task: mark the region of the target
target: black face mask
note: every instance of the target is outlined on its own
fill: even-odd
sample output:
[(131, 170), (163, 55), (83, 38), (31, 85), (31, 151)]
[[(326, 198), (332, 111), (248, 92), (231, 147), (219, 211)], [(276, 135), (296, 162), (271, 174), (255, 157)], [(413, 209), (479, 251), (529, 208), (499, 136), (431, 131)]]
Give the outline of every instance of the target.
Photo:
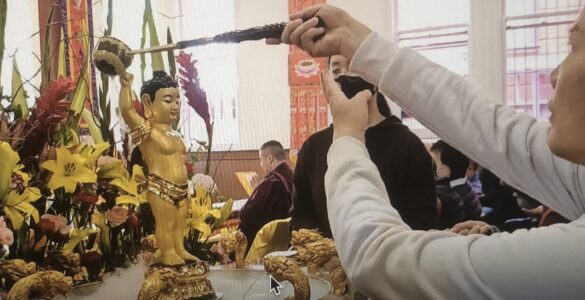
[(375, 86), (369, 83), (360, 77), (356, 76), (341, 75), (334, 80), (339, 83), (342, 91), (348, 99), (352, 98), (358, 93), (364, 90), (371, 90), (372, 94), (376, 92)]

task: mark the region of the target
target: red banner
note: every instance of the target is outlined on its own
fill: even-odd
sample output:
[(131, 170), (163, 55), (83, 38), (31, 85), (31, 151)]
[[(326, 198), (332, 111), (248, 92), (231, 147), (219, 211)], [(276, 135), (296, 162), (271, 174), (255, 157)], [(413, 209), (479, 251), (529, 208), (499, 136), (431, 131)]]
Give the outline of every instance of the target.
[[(65, 49), (67, 76), (71, 78), (74, 82), (77, 81), (83, 70), (84, 64), (87, 64), (88, 70), (88, 75), (85, 79), (88, 87), (88, 93), (85, 105), (92, 112), (97, 113), (99, 106), (97, 103), (97, 97), (95, 87), (95, 74), (91, 59), (91, 48), (93, 44), (93, 37), (92, 2), (89, 0), (59, 0), (62, 17), (62, 19), (68, 21), (63, 23), (63, 30), (64, 40), (67, 46)], [(87, 54), (86, 45), (83, 43), (88, 43), (90, 50)]]
[[(298, 150), (302, 145), (306, 138), (315, 132), (327, 127), (327, 105), (321, 89), (319, 73), (327, 68), (325, 58), (313, 58), (301, 50), (294, 46), (290, 46), (289, 51), (289, 77), (291, 109), (291, 150)], [(289, 13), (293, 13), (313, 5), (325, 3), (325, 0), (289, 0)]]

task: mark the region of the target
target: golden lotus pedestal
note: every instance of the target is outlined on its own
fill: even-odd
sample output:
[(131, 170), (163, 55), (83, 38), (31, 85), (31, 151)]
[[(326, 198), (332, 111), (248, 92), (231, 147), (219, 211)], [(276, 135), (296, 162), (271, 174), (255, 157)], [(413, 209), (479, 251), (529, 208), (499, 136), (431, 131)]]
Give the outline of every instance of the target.
[(219, 298), (214, 291), (211, 282), (208, 278), (209, 268), (207, 264), (203, 262), (189, 262), (184, 265), (174, 266), (170, 266), (159, 264), (150, 265), (145, 273), (145, 279), (138, 299), (152, 299), (163, 300), (167, 299), (172, 300), (180, 299), (199, 300), (215, 300)]

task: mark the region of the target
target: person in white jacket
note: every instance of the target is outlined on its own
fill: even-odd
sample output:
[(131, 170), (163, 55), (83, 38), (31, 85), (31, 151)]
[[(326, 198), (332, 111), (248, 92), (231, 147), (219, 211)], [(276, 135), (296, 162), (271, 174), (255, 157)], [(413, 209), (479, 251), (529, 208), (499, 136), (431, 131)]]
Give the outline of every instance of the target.
[[(339, 54), (351, 59), (350, 69), (377, 86), (411, 115), (474, 160), (492, 170), (508, 183), (538, 199), (549, 199), (544, 204), (570, 219), (571, 223), (530, 230), (519, 230), (512, 233), (497, 233), (490, 236), (471, 234), (464, 236), (449, 231), (429, 232), (411, 230), (389, 204), (387, 193), (363, 143), (367, 119), (368, 92), (363, 92), (348, 101), (328, 74), (324, 74), (323, 83), (333, 116), (334, 141), (328, 154), (328, 169), (325, 180), (329, 219), (341, 262), (352, 284), (372, 299), (581, 299), (585, 298), (585, 204), (585, 135), (582, 130), (585, 126), (585, 17), (582, 11), (571, 31), (571, 52), (551, 76), (551, 82), (556, 91), (550, 107), (552, 113), (551, 122), (538, 122), (533, 118), (500, 104), (489, 102), (468, 81), (429, 61), (409, 48), (402, 48), (378, 35), (340, 9), (327, 5), (308, 8), (292, 16), (279, 41), (267, 41), (271, 43), (283, 42), (297, 45), (313, 56), (327, 56)], [(473, 233), (483, 230), (482, 223), (466, 223), (451, 230)], [(325, 27), (318, 27), (318, 17), (324, 22)]]

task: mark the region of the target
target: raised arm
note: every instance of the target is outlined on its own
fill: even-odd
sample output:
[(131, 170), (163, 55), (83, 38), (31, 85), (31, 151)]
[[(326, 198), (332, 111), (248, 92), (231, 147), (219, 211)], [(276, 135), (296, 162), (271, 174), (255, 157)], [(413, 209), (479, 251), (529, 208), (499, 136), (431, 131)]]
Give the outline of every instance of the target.
[[(341, 54), (351, 59), (350, 70), (361, 75), (368, 81), (378, 86), (384, 94), (390, 97), (411, 115), (470, 158), (491, 170), (508, 183), (542, 202), (572, 221), (585, 213), (585, 167), (572, 163), (553, 155), (547, 143), (550, 122), (538, 122), (533, 117), (516, 112), (511, 108), (487, 101), (469, 81), (428, 60), (409, 48), (403, 48), (375, 33), (343, 11), (330, 5), (321, 5), (309, 8), (291, 16), (292, 21), (286, 27), (281, 38), (283, 42), (295, 44), (314, 56)], [(325, 27), (318, 27), (317, 16), (324, 21)]]
[(146, 121), (143, 117), (134, 110), (132, 92), (133, 74), (127, 73), (120, 77), (121, 86), (119, 100), (119, 106), (120, 112), (124, 121), (129, 127), (132, 130)]
[(330, 223), (341, 262), (353, 286), (373, 299), (552, 299), (559, 296), (566, 299), (580, 299), (585, 291), (585, 285), (578, 284), (585, 265), (582, 254), (585, 249), (585, 230), (582, 220), (579, 225), (562, 224), (529, 231), (519, 230), (511, 234), (505, 233), (486, 236), (476, 234), (461, 236), (445, 231), (432, 232), (411, 230), (404, 224), (396, 210), (390, 206), (385, 187), (375, 166), (370, 160), (365, 146), (358, 140), (345, 136), (334, 141), (328, 155), (329, 168), (325, 180)]

